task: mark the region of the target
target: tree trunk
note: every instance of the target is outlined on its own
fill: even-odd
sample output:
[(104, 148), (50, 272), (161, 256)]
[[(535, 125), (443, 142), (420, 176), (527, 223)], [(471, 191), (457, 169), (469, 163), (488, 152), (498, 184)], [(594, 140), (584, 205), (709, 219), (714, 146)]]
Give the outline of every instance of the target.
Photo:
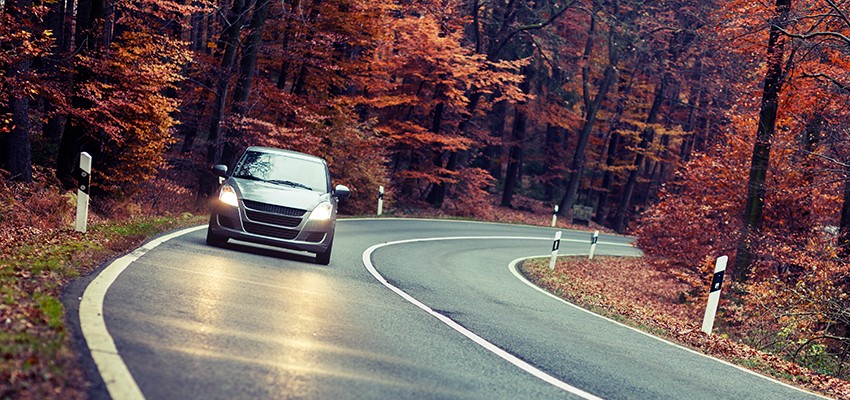
[(227, 100), (230, 80), (237, 55), (238, 42), (243, 21), (246, 5), (244, 0), (234, 0), (229, 14), (225, 21), (225, 28), (222, 33), (219, 42), (220, 46), (224, 49), (220, 63), (221, 73), (216, 83), (215, 97), (211, 113), (210, 124), (207, 140), (207, 151), (206, 160), (209, 165), (217, 163), (219, 159), (221, 125), (225, 116), (225, 107)]
[[(54, 32), (54, 44), (50, 59), (42, 60), (45, 75), (54, 80), (64, 82), (67, 78), (66, 74), (60, 71), (59, 65), (67, 66), (65, 62), (60, 61), (70, 49), (70, 37), (66, 32), (71, 24), (65, 19), (69, 15), (73, 15), (73, 1), (58, 1), (49, 6), (47, 18), (47, 28)], [(64, 117), (58, 114), (58, 109), (50, 99), (44, 101), (45, 116), (47, 120), (43, 128), (43, 135), (46, 140), (57, 147), (61, 136), (64, 123)], [(50, 157), (55, 157), (56, 153), (52, 153)]]
[(606, 155), (606, 164), (607, 168), (603, 175), (601, 190), (598, 197), (596, 209), (595, 221), (599, 224), (604, 224), (607, 213), (607, 203), (610, 196), (610, 192), (613, 186), (614, 174), (611, 168), (615, 165), (621, 136), (616, 131), (612, 131), (611, 134)]
[[(247, 102), (250, 96), (252, 84), (256, 73), (258, 56), (262, 35), (268, 12), (268, 7), (270, 0), (257, 0), (249, 28), (250, 32), (245, 42), (240, 63), (239, 75), (234, 93), (232, 108), (233, 114), (242, 117), (247, 117)], [(238, 155), (237, 141), (241, 134), (241, 130), (228, 129), (220, 163), (233, 166)]]
[(776, 16), (770, 25), (767, 57), (768, 69), (764, 80), (762, 101), (752, 158), (748, 186), (748, 190), (744, 212), (744, 220), (740, 231), (732, 275), (736, 282), (745, 282), (749, 276), (756, 247), (754, 240), (762, 225), (763, 209), (766, 192), (766, 178), (772, 138), (775, 129), (779, 97), (784, 79), (782, 67), (784, 56), (784, 37), (781, 31), (786, 27), (791, 7), (791, 0), (775, 0)]
[(493, 178), (497, 180), (501, 180), (503, 166), (502, 159), (504, 151), (504, 140), (507, 111), (508, 105), (506, 101), (500, 101), (493, 105), (488, 117), (490, 132), (490, 136), (496, 143), (488, 146), (484, 150), (484, 163), (482, 163), (482, 168), (488, 171)]
[[(614, 225), (615, 230), (622, 233), (626, 226), (626, 218), (629, 212), (629, 208), (634, 190), (641, 167), (644, 163), (647, 149), (654, 139), (654, 130), (651, 126), (647, 126), (643, 131), (641, 135), (641, 139), (634, 163), (634, 169), (630, 173), (622, 194), (616, 211)], [(653, 102), (646, 119), (646, 125), (656, 124), (659, 113), (669, 77), (667, 73), (656, 89)]]
[(843, 168), (844, 175), (843, 200), (839, 224), (838, 251), (842, 258), (846, 258), (850, 257), (850, 165), (845, 165)]
[(117, 20), (115, 4), (115, 0), (104, 0), (103, 24), (101, 38), (102, 43), (101, 48), (107, 51), (111, 45), (114, 38), (115, 30), (115, 21)]
[[(500, 205), (504, 207), (512, 207), (512, 199), (518, 183), (519, 175), (523, 153), (523, 143), (527, 126), (527, 116), (524, 102), (517, 104), (515, 111), (514, 123), (510, 143), (510, 148), (508, 158), (508, 165), (504, 182), (503, 193)], [(524, 93), (529, 94), (531, 89), (531, 82), (533, 78), (533, 71), (530, 66), (526, 66), (521, 69), (524, 77), (520, 87)]]
[[(25, 94), (13, 95), (12, 95), (9, 102), (12, 113), (12, 122), (13, 126), (9, 134), (9, 146), (6, 153), (6, 164), (11, 180), (26, 182), (32, 182), (32, 166), (30, 128), (29, 112), (30, 108), (29, 96)], [(31, 60), (24, 59), (10, 66), (14, 73), (7, 72), (7, 76), (11, 78), (29, 73)]]
[(687, 104), (689, 109), (688, 113), (688, 117), (683, 127), (683, 131), (687, 134), (683, 141), (680, 154), (680, 159), (685, 163), (689, 161), (695, 144), (695, 140), (693, 132), (696, 124), (698, 110), (699, 110), (703, 92), (701, 83), (702, 73), (702, 63), (697, 61), (691, 88)]
[[(58, 152), (56, 174), (65, 188), (69, 189), (76, 186), (76, 181), (73, 177), (86, 134), (89, 129), (81, 119), (75, 117), (73, 113), (67, 117)], [(74, 39), (74, 46), (80, 55), (90, 55), (97, 50), (98, 39), (96, 34), (98, 30), (94, 23), (103, 17), (104, 11), (104, 0), (80, 0), (77, 5)], [(86, 67), (77, 65), (73, 75), (73, 90), (71, 98), (71, 104), (74, 109), (83, 110), (90, 109), (94, 105), (90, 100), (81, 96), (85, 86), (93, 77), (93, 73)]]
[[(441, 208), (446, 194), (446, 183), (443, 182), (433, 185), (427, 196), (427, 201), (435, 208)], [(432, 121), (432, 125), (430, 131), (436, 135), (440, 134), (442, 127), (445, 104), (443, 101), (439, 101), (434, 109)], [(443, 150), (437, 150), (434, 159), (434, 166), (438, 168), (442, 168)], [(442, 97), (438, 89), (438, 93), (435, 97), (439, 98)], [(451, 152), (456, 161), (456, 152)]]
[[(27, 84), (27, 79), (32, 63), (32, 56), (23, 52), (4, 70), (7, 81), (12, 83), (9, 92), (8, 106), (11, 113), (11, 129), (8, 134), (8, 141), (3, 143), (2, 150), (3, 161), (0, 165), (4, 165), (10, 174), (10, 179), (19, 181), (32, 182), (32, 167), (29, 111), (30, 109), (29, 96), (24, 89)], [(12, 21), (19, 23), (23, 30), (30, 31), (29, 14), (32, 10), (32, 0), (7, 0), (4, 11)], [(18, 48), (23, 45), (22, 41), (16, 40), (9, 43), (3, 43), (3, 51), (10, 45), (14, 48)]]
[(512, 199), (518, 183), (519, 175), (523, 153), (523, 144), (527, 123), (527, 115), (522, 104), (517, 106), (515, 114), (514, 124), (509, 153), (508, 165), (504, 182), (503, 194), (500, 205), (504, 207), (512, 207)]
[(245, 42), (240, 67), (239, 77), (234, 94), (234, 103), (233, 112), (242, 115), (245, 113), (245, 102), (249, 99), (252, 85), (257, 68), (258, 55), (262, 37), (262, 33), (265, 25), (268, 13), (268, 7), (271, 0), (257, 0), (249, 28), (250, 32)]
[[(583, 93), (585, 104), (585, 116), (582, 129), (579, 135), (577, 144), (567, 180), (567, 187), (559, 207), (559, 214), (568, 215), (576, 201), (586, 157), (586, 148), (596, 120), (596, 116), (611, 86), (615, 82), (617, 74), (616, 69), (619, 59), (619, 49), (618, 36), (614, 27), (609, 30), (609, 62), (604, 71), (602, 81), (595, 96), (591, 101), (588, 73), (584, 72), (585, 79)], [(592, 42), (595, 30), (595, 12), (588, 32), (588, 40), (585, 50), (584, 58), (589, 59), (592, 48)], [(599, 3), (594, 1), (594, 10), (599, 9)]]
[[(559, 157), (563, 151), (561, 149), (563, 136), (561, 127), (548, 123), (546, 131), (544, 151), (545, 153), (545, 163), (549, 165), (556, 165), (560, 163)], [(546, 201), (551, 202), (555, 199), (555, 193), (558, 186), (557, 183), (557, 179), (553, 176), (549, 175), (544, 183), (544, 192)]]

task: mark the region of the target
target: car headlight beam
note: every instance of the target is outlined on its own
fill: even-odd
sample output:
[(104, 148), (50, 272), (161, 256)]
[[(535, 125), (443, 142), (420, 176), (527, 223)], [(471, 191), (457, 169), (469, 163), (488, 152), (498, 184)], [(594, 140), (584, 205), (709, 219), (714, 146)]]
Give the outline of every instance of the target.
[(238, 207), (238, 200), (236, 192), (234, 188), (228, 185), (226, 185), (221, 188), (219, 195), (219, 200), (223, 203), (234, 207)]
[(332, 219), (333, 207), (330, 202), (325, 202), (319, 204), (312, 212), (310, 215), (309, 220), (320, 221), (326, 221)]

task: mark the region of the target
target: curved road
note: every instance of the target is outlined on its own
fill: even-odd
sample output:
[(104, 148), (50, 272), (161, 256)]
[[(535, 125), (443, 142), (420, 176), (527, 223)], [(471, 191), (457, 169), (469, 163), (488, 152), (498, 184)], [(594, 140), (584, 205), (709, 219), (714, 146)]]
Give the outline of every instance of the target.
[[(111, 265), (90, 285), (80, 308), (82, 329), (111, 393), (116, 397), (232, 399), (236, 398), (331, 399), (556, 399), (573, 398), (640, 399), (801, 399), (818, 397), (668, 343), (591, 314), (545, 294), (520, 279), (509, 266), (521, 257), (549, 255), (555, 230), (535, 227), (448, 221), (374, 219), (339, 221), (331, 266), (314, 265), (312, 256), (233, 241), (221, 249), (204, 245), (204, 230), (197, 230), (136, 250), (117, 271)], [(624, 237), (601, 236), (596, 254), (636, 255)], [(564, 231), (559, 253), (587, 253), (589, 233)], [(100, 310), (93, 292), (106, 293)], [(108, 334), (96, 326), (101, 314)]]

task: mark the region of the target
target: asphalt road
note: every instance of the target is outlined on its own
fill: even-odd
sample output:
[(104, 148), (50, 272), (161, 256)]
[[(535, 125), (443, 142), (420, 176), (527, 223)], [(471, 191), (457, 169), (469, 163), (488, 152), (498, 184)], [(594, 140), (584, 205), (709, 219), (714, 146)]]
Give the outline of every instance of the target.
[[(465, 222), (406, 220), (344, 220), (339, 222), (330, 266), (314, 265), (313, 256), (233, 241), (221, 249), (204, 244), (204, 229), (173, 238), (139, 255), (108, 287), (101, 312), (120, 359), (143, 396), (149, 399), (555, 399), (582, 398), (631, 399), (800, 399), (817, 397), (638, 332), (545, 295), (518, 278), (508, 267), (517, 258), (550, 254), (554, 229)], [(596, 254), (636, 255), (624, 237), (601, 236)], [(589, 233), (564, 231), (560, 254), (588, 252)], [(105, 372), (107, 384), (113, 381), (109, 371)], [(404, 242), (421, 238), (443, 239)]]

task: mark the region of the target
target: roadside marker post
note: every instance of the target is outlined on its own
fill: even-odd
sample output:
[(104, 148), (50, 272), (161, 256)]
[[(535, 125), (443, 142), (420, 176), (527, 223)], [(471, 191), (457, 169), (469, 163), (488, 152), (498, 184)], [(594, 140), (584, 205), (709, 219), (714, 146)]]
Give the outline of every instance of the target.
[(379, 186), (378, 196), (377, 215), (377, 216), (381, 216), (383, 211), (383, 202), (384, 190), (384, 186)]
[(554, 239), (551, 256), (549, 267), (550, 270), (554, 270), (554, 268), (556, 261), (560, 244), (560, 241), (562, 233), (561, 231), (557, 231)]
[(701, 330), (707, 334), (711, 334), (719, 302), (721, 287), (728, 260), (728, 256), (721, 256), (716, 261), (712, 283), (711, 284), (709, 296)]
[(78, 191), (75, 230), (78, 232), (86, 233), (87, 227), (87, 222), (89, 203), (89, 197), (91, 177), (91, 173), (92, 157), (86, 152), (82, 152), (80, 155), (79, 169), (75, 173), (78, 183)]
[(589, 255), (589, 260), (592, 260), (594, 256), (596, 247), (597, 245), (599, 235), (599, 231), (597, 229), (593, 234), (591, 238), (591, 245)]
[(557, 205), (554, 206), (554, 211), (553, 213), (551, 226), (554, 227), (556, 226), (557, 220), (557, 215), (559, 210), (559, 206)]

